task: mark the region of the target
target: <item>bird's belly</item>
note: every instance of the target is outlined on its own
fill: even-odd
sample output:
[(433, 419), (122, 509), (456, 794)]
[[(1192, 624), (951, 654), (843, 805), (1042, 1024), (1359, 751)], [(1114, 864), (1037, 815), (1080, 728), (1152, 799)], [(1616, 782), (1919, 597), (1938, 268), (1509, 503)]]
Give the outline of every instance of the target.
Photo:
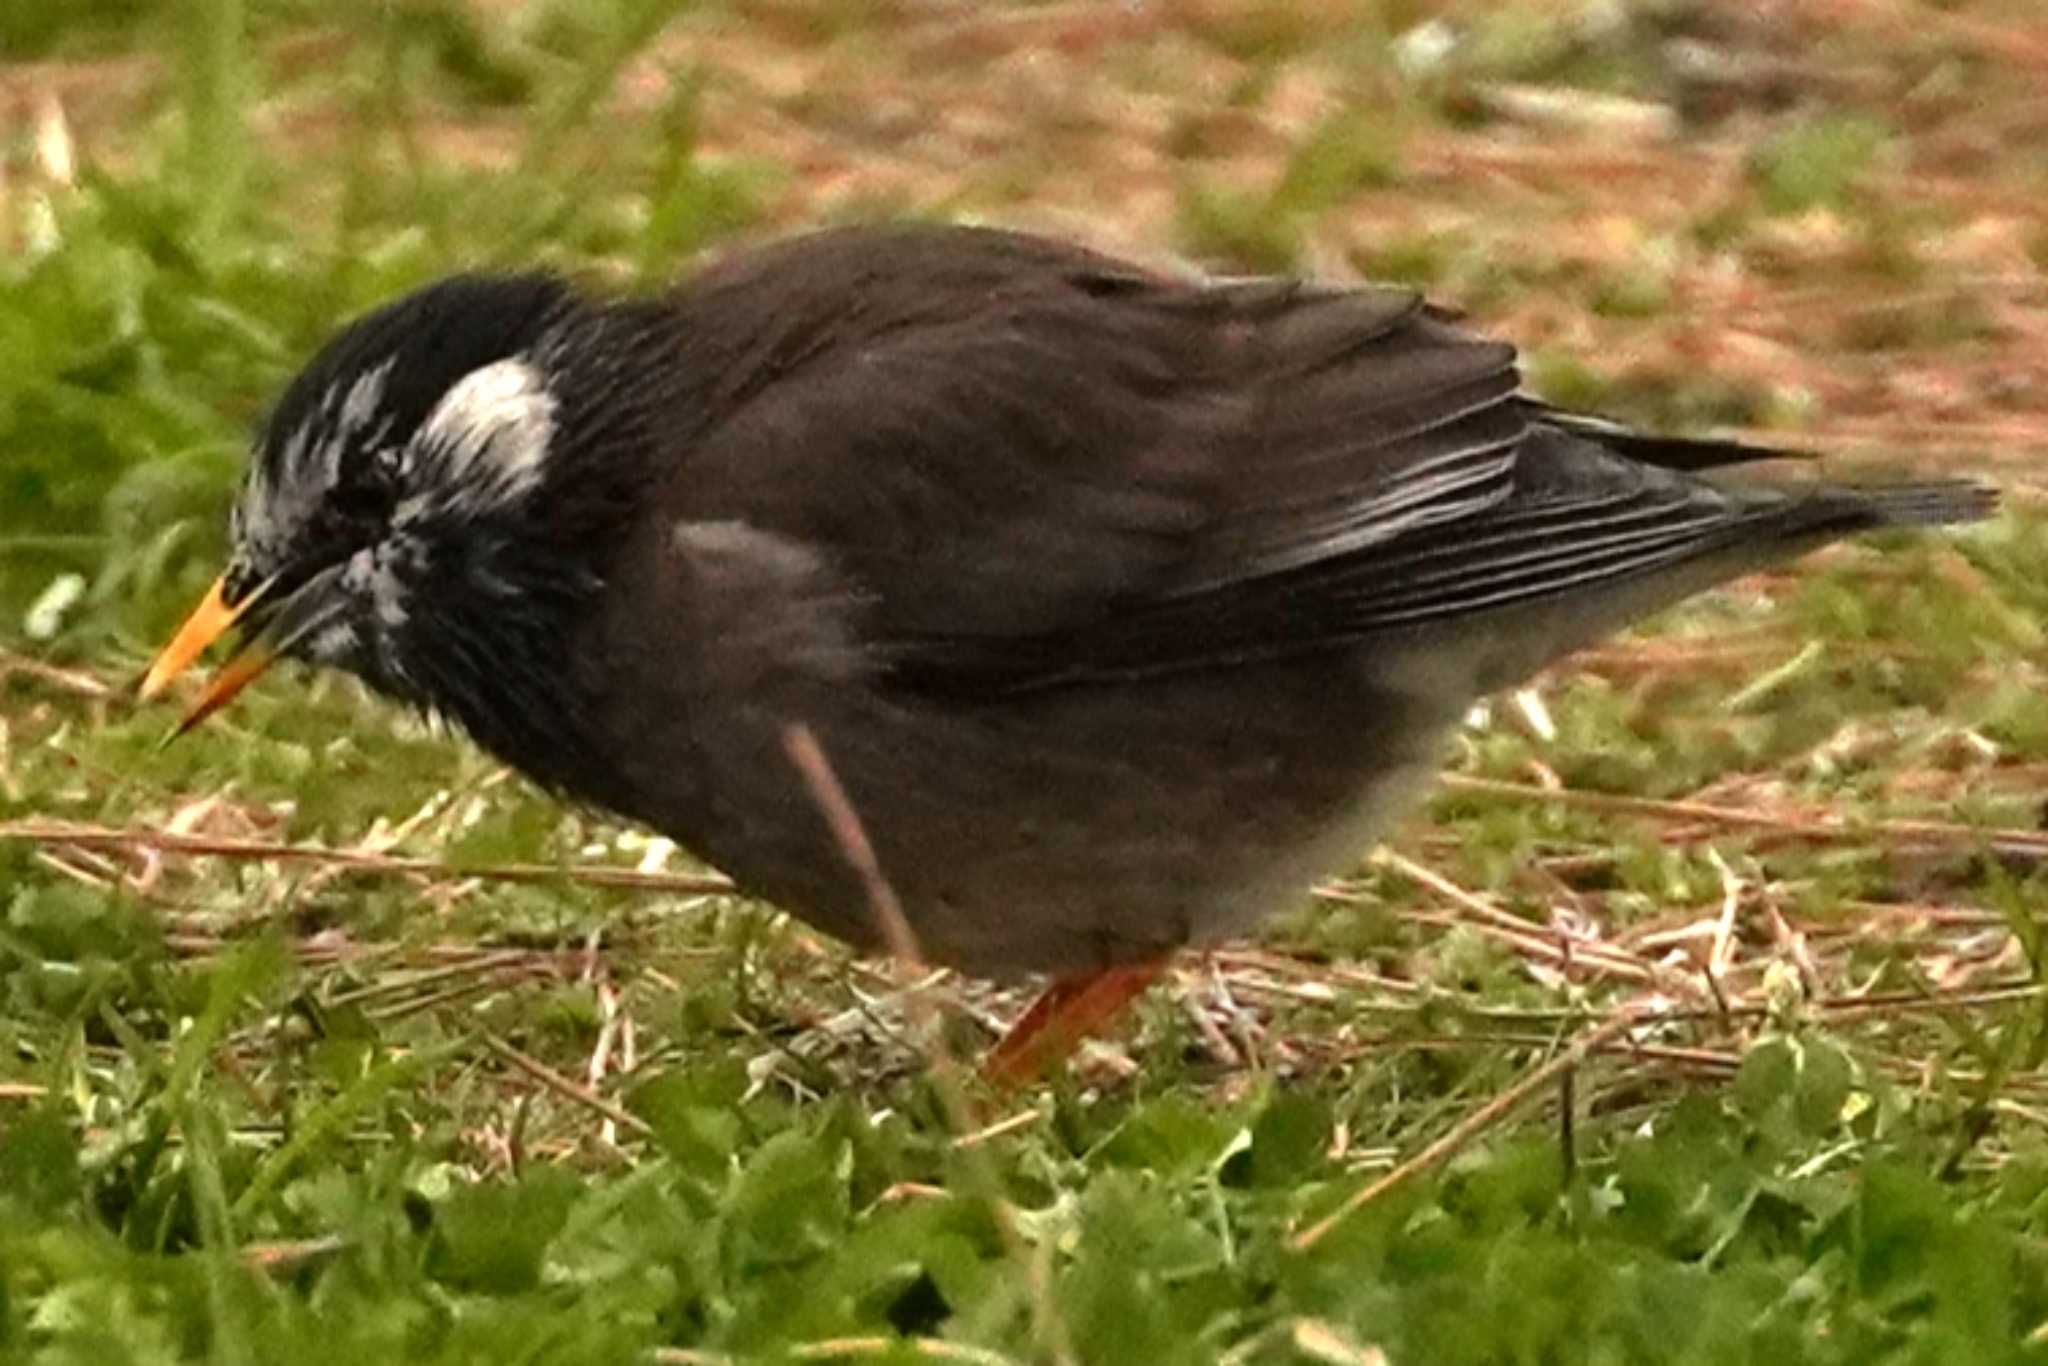
[(1351, 773), (1339, 792), (1324, 774), (1301, 779), (1299, 766), (1277, 764), (1265, 773), (1214, 773), (1201, 793), (1138, 774), (1125, 780), (1048, 777), (1038, 799), (1009, 807), (984, 806), (956, 824), (900, 828), (878, 837), (887, 869), (928, 956), (986, 976), (1025, 971), (1068, 973), (1147, 958), (1247, 931), (1266, 915), (1295, 906), (1317, 881), (1356, 863), (1433, 773), (1434, 764), (1391, 755)]
[(1161, 954), (1242, 931), (1361, 856), (1434, 772), (1452, 711), (1372, 689), (1337, 661), (1273, 666), (1174, 681), (1150, 681), (964, 707), (905, 703), (868, 694), (756, 700), (696, 744), (707, 798), (678, 809), (654, 800), (635, 812), (733, 875), (746, 888), (865, 950), (886, 946), (871, 905), (781, 746), (781, 726), (801, 718), (816, 732), (927, 958), (982, 975), (1080, 971)]
[(1196, 922), (1190, 941), (1199, 945), (1248, 931), (1261, 917), (1296, 906), (1317, 883), (1354, 867), (1411, 808), (1437, 774), (1439, 765), (1432, 761), (1396, 764), (1375, 771), (1343, 812), (1327, 822), (1303, 830), (1291, 849), (1273, 850), (1271, 858), (1243, 872), (1233, 883), (1222, 878), (1209, 915)]

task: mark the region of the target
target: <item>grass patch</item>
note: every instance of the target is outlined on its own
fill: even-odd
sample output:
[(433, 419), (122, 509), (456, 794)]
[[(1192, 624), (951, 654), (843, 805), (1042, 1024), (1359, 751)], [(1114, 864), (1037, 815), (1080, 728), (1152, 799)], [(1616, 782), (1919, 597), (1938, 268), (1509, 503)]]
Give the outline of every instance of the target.
[(1831, 114), (1796, 123), (1758, 148), (1750, 164), (1765, 208), (1772, 213), (1793, 214), (1817, 209), (1842, 207), (1861, 176), (1867, 173), (1886, 146), (1890, 136), (1884, 124), (1866, 116)]

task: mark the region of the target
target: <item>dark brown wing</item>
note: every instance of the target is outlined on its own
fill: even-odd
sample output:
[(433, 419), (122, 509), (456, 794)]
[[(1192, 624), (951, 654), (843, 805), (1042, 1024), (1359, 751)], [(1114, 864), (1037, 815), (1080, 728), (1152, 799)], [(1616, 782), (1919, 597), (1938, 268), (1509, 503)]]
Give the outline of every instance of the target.
[(1736, 568), (1750, 538), (1762, 563), (1794, 542), (1883, 520), (1859, 495), (1804, 498), (1723, 492), (1686, 472), (1765, 454), (1725, 442), (1668, 441), (1549, 411), (1518, 396), (1512, 348), (1462, 334), (1406, 291), (1168, 279), (1041, 240), (956, 228), (847, 231), (791, 243), (718, 274), (692, 299), (725, 384), (711, 434), (691, 450), (676, 486), (684, 519), (737, 521), (802, 543), (844, 572), (866, 598), (865, 635), (912, 687), (963, 696), (1324, 650), (1386, 631), (1648, 575), (1712, 555)]
[(1525, 419), (1511, 400), (1516, 384), (1510, 348), (1461, 336), (1427, 317), (1415, 297), (1399, 290), (1330, 291), (1268, 281), (1218, 285), (1156, 277), (1086, 253), (997, 232), (898, 229), (802, 240), (692, 293), (692, 314), (777, 319), (755, 335), (699, 344), (708, 370), (766, 381), (730, 380), (714, 430), (690, 455), (677, 483), (689, 517), (738, 519), (820, 548), (871, 592), (876, 637), (914, 650), (951, 639), (997, 642), (1109, 623), (1146, 605), (1280, 573), (1464, 516), (1503, 497)]

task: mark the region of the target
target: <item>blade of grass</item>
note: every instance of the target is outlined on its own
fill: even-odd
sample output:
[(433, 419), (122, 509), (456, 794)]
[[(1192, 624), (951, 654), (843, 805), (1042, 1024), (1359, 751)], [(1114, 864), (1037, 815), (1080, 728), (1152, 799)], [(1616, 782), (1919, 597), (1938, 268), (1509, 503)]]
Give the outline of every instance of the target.
[(181, 43), (182, 100), (186, 132), (185, 157), (198, 198), (194, 230), (202, 259), (219, 251), (228, 236), (227, 229), (240, 210), (252, 157), (244, 116), (250, 88), (243, 0), (185, 0), (176, 13)]
[[(535, 119), (511, 176), (516, 180), (546, 180), (565, 184), (574, 168), (564, 166), (562, 153), (569, 137), (588, 125), (624, 70), (692, 0), (643, 0), (628, 9), (597, 51), (580, 64), (574, 79), (556, 100)], [(500, 255), (516, 256), (561, 225), (555, 221), (564, 210), (550, 202), (500, 247)]]
[(219, 1151), (223, 1139), (214, 1110), (196, 1100), (179, 1106), (180, 1126), (185, 1138), (187, 1179), (204, 1249), (212, 1338), (212, 1359), (224, 1366), (254, 1366), (252, 1337), (236, 1282), (248, 1274), (238, 1255), (234, 1219), (227, 1202), (219, 1164)]
[(204, 1008), (178, 1042), (160, 1101), (170, 1112), (181, 1113), (194, 1083), (226, 1033), (233, 1016), (246, 1000), (280, 977), (290, 961), (282, 943), (267, 938), (238, 949), (224, 958), (214, 970)]
[(409, 1086), (435, 1065), (460, 1051), (461, 1040), (450, 1039), (432, 1047), (383, 1061), (343, 1091), (319, 1105), (297, 1121), (288, 1140), (264, 1159), (229, 1211), (234, 1220), (243, 1221), (254, 1215), (304, 1159), (329, 1137), (344, 1130), (350, 1121), (394, 1090)]

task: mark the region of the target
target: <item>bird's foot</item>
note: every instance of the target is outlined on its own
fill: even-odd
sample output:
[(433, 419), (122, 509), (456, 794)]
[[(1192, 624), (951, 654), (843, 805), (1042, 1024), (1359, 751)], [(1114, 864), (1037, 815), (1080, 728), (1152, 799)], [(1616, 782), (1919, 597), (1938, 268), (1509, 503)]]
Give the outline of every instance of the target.
[(993, 1049), (982, 1066), (982, 1076), (997, 1087), (1014, 1088), (1028, 1083), (1071, 1053), (1157, 980), (1169, 963), (1165, 958), (1056, 979), (1034, 1002)]

